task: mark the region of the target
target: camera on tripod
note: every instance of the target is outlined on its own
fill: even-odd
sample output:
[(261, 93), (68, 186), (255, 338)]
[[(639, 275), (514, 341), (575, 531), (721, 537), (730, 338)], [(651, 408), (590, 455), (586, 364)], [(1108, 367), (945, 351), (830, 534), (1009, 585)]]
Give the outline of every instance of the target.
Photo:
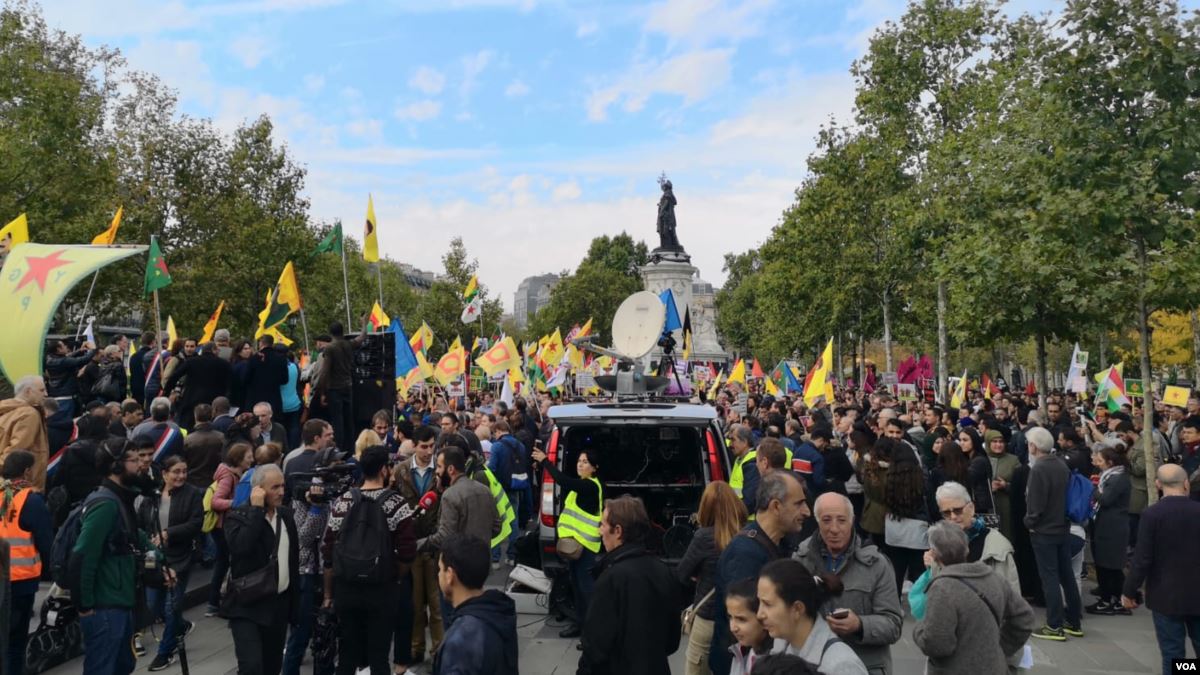
[(294, 473), (293, 498), (309, 504), (327, 504), (348, 491), (355, 485), (355, 465), (345, 462), (347, 454), (331, 447), (319, 451), (314, 459), (312, 471)]

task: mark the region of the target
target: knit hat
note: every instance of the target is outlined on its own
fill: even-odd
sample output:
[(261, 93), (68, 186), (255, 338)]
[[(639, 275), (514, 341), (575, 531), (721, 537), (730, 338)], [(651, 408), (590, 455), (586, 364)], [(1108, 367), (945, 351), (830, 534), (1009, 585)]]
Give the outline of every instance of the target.
[(988, 429), (984, 434), (984, 438), (983, 438), (985, 447), (989, 446), (992, 441), (996, 439), (1003, 439), (1003, 435), (999, 430)]

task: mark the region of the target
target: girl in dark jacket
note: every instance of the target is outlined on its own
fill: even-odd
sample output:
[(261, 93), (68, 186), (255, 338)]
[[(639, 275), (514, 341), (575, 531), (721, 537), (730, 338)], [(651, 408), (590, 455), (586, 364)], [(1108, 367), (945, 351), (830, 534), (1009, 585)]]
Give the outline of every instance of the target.
[(972, 496), (977, 514), (995, 514), (996, 511), (991, 492), (992, 468), (984, 447), (982, 437), (974, 428), (966, 427), (959, 432), (959, 444), (969, 461), (968, 468), (968, 481), (966, 485)]
[(167, 566), (175, 572), (176, 582), (171, 590), (147, 587), (147, 602), (154, 613), (165, 618), (165, 628), (158, 647), (158, 652), (150, 667), (155, 670), (164, 668), (173, 661), (179, 636), (190, 632), (191, 624), (176, 612), (186, 592), (195, 545), (201, 533), (204, 515), (203, 496), (199, 490), (187, 482), (188, 468), (184, 459), (177, 455), (170, 455), (162, 462), (164, 484), (161, 496), (157, 499), (152, 497), (141, 500), (138, 516), (143, 530), (157, 534), (156, 543), (164, 551)]
[(1128, 508), (1132, 491), (1132, 483), (1127, 471), (1127, 460), (1120, 442), (1106, 443), (1093, 450), (1092, 458), (1094, 466), (1101, 472), (1098, 488), (1097, 509), (1091, 525), (1091, 535), (1093, 558), (1096, 567), (1100, 596), (1097, 602), (1085, 608), (1088, 613), (1105, 615), (1130, 614), (1120, 603), (1124, 578), (1123, 568), (1129, 528)]

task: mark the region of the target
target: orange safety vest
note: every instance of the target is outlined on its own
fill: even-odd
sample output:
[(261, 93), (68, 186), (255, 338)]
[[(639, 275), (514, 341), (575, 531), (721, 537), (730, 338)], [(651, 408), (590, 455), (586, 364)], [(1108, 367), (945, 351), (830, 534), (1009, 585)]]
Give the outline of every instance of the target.
[(33, 541), (31, 533), (19, 527), (19, 517), (32, 488), (22, 488), (15, 496), (0, 520), (0, 536), (7, 541), (10, 547), (10, 582), (41, 578), (42, 562)]

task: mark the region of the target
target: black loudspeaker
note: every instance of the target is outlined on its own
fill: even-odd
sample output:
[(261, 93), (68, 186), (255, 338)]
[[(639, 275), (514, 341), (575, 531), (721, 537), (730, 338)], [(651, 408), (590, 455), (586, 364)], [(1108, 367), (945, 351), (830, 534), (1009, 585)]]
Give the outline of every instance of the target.
[(366, 335), (362, 342), (355, 350), (353, 373), (353, 413), (355, 429), (369, 428), (372, 416), (379, 410), (391, 411), (395, 405), (396, 399), (395, 376), (395, 337), (390, 333)]

